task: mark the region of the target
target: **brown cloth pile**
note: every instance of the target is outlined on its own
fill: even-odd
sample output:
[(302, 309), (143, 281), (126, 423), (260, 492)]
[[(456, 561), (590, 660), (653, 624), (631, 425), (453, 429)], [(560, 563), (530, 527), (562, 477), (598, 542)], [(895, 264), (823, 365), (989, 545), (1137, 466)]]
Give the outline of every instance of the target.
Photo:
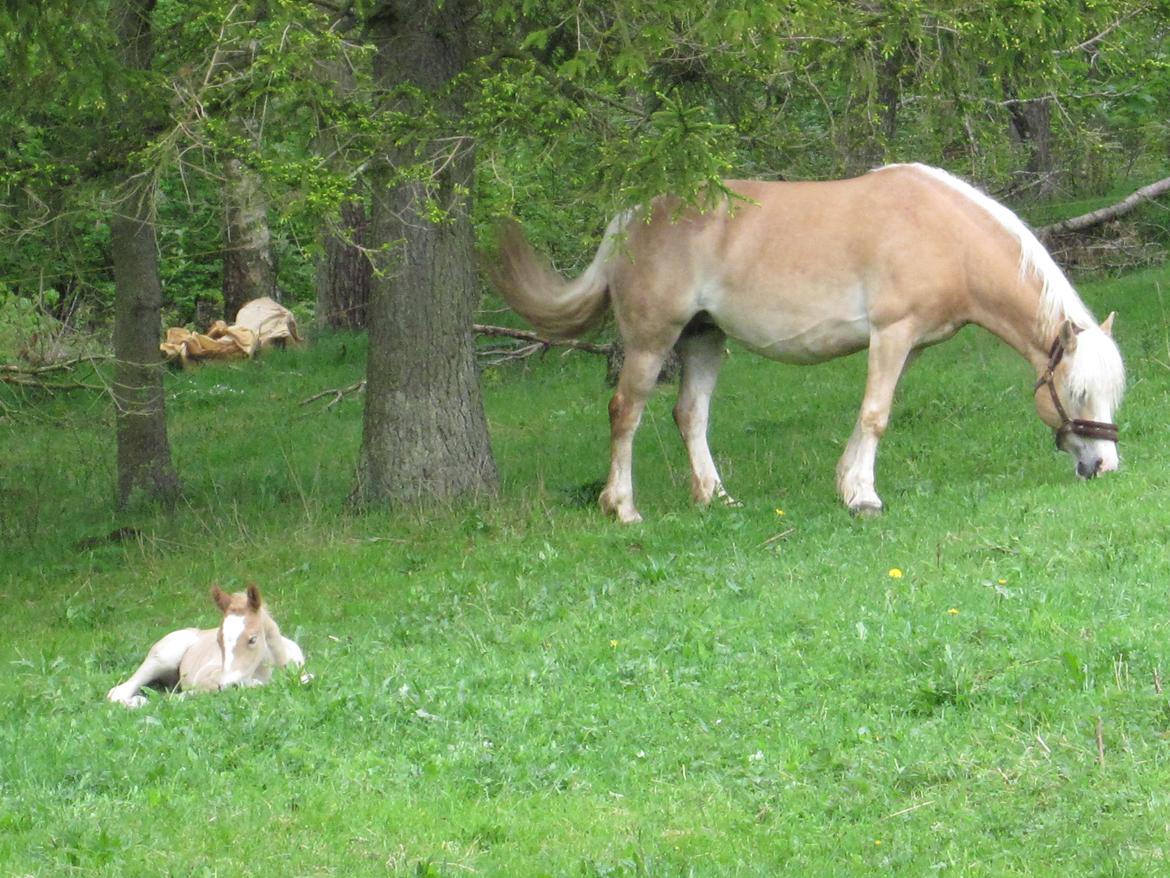
[(223, 320), (216, 320), (205, 335), (180, 327), (169, 328), (160, 348), (168, 362), (179, 361), (184, 367), (191, 362), (250, 358), (263, 348), (275, 343), (282, 346), (289, 340), (300, 342), (295, 318), (289, 310), (270, 298), (264, 297), (247, 302), (238, 312), (235, 324), (230, 326)]

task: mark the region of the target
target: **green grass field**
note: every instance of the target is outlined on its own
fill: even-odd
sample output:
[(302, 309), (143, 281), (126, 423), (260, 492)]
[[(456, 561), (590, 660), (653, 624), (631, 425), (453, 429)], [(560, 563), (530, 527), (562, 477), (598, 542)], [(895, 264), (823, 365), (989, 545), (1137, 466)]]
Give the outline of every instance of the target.
[[(170, 436), (188, 501), (172, 519), (119, 520), (110, 513), (114, 457), (110, 404), (95, 394), (24, 403), (0, 423), (0, 876), (255, 876), (1170, 875), (1170, 700), (1169, 575), (1170, 268), (1080, 286), (1095, 312), (1119, 311), (1116, 331), (1131, 374), (1122, 412), (1122, 472), (1082, 483), (1031, 410), (1029, 367), (998, 341), (974, 328), (925, 353), (906, 376), (879, 460), (878, 486), (889, 511), (877, 520), (853, 520), (835, 499), (834, 468), (861, 399), (863, 357), (800, 370), (732, 350), (715, 400), (711, 447), (740, 509), (693, 510), (685, 459), (670, 417), (671, 389), (656, 396), (637, 439), (636, 482), (645, 525), (623, 529), (600, 517), (594, 498), (608, 461), (608, 427), (600, 358), (559, 354), (485, 374), (486, 403), (505, 491), (497, 504), (434, 513), (354, 516), (344, 509), (360, 439), (361, 400), (300, 405), (310, 395), (360, 378), (365, 342), (332, 336), (303, 351), (168, 376)], [(137, 712), (107, 704), (103, 697), (168, 629), (215, 622), (209, 584), (235, 588), (254, 578), (285, 631), (303, 645), (316, 680), (187, 699), (159, 697)]]

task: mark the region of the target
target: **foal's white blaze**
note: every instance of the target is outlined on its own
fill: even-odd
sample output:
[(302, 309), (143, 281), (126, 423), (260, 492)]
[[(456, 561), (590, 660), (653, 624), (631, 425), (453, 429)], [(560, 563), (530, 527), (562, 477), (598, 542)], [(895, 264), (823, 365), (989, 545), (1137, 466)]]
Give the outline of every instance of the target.
[(237, 644), (246, 627), (246, 620), (243, 615), (235, 614), (229, 614), (224, 617), (222, 624), (223, 650), (224, 656), (221, 686), (226, 687), (234, 684), (242, 675), (237, 672), (233, 672), (234, 655)]

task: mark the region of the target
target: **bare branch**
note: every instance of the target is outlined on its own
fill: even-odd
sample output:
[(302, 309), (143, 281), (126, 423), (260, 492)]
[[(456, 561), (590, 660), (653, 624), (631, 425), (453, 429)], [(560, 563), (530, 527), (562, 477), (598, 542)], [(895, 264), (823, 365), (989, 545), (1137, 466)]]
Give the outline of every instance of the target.
[(1043, 237), (1050, 237), (1071, 232), (1075, 232), (1101, 224), (1129, 213), (1144, 202), (1170, 192), (1170, 176), (1136, 190), (1118, 203), (1081, 215), (1041, 227), (1035, 231)]
[(529, 331), (491, 325), (473, 324), (473, 329), (477, 334), (492, 337), (508, 337), (536, 344), (544, 348), (555, 346), (562, 346), (597, 354), (608, 355), (612, 350), (612, 345), (586, 342), (574, 339), (558, 340), (545, 339), (533, 332)]

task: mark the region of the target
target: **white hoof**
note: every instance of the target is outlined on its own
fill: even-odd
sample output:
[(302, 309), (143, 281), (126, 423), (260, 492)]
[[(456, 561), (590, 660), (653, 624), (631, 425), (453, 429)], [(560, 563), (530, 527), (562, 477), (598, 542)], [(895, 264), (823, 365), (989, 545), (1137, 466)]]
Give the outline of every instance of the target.
[(107, 698), (110, 702), (120, 704), (128, 708), (139, 708), (147, 703), (147, 698), (141, 694), (121, 692), (120, 687), (115, 687), (107, 693)]

